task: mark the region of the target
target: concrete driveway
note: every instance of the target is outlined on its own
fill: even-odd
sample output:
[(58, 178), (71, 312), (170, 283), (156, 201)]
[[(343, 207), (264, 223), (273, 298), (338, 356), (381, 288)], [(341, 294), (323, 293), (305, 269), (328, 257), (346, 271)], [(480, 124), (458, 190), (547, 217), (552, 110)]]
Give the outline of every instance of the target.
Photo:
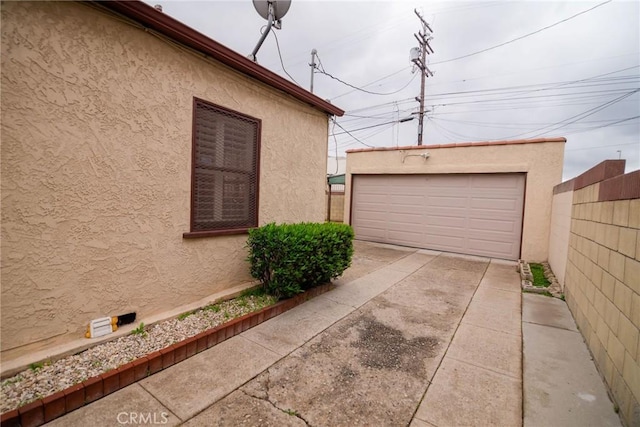
[(339, 426), (366, 425), (385, 426), (522, 425), (522, 360), (521, 293), (515, 263), (357, 242), (353, 265), (337, 283), (337, 288), (180, 363), (54, 421), (52, 425), (123, 425), (122, 420), (131, 421), (131, 414), (150, 414), (164, 425), (219, 426)]

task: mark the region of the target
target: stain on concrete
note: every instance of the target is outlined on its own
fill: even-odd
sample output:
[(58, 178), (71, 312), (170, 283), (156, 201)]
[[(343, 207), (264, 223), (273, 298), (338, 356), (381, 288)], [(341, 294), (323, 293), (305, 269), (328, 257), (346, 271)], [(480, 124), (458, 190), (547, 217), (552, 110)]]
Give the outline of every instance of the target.
[(489, 260), (480, 258), (475, 259), (458, 256), (451, 256), (442, 254), (429, 264), (429, 268), (432, 269), (458, 270), (468, 272), (484, 272), (489, 264)]
[(362, 365), (370, 368), (381, 369), (401, 370), (410, 373), (421, 374), (424, 370), (422, 359), (435, 356), (438, 340), (434, 337), (419, 337), (407, 340), (400, 331), (383, 324), (371, 317), (363, 317), (358, 325), (359, 339), (350, 345), (359, 349), (358, 357)]

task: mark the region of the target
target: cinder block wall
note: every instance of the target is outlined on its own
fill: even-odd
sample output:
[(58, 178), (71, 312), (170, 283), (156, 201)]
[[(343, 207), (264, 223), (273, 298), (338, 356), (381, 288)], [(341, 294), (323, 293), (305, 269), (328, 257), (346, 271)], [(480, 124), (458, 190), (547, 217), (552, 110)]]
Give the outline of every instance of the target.
[(621, 417), (626, 425), (635, 426), (640, 424), (640, 202), (640, 170), (622, 176), (624, 165), (623, 161), (605, 161), (573, 180), (573, 185), (561, 184), (573, 191), (570, 232), (565, 275), (565, 294), (568, 305), (620, 412)]
[[(344, 215), (344, 198), (345, 200), (344, 192), (332, 192), (331, 196), (330, 221), (335, 222), (342, 222)], [(327, 193), (327, 199), (329, 196), (327, 191)]]

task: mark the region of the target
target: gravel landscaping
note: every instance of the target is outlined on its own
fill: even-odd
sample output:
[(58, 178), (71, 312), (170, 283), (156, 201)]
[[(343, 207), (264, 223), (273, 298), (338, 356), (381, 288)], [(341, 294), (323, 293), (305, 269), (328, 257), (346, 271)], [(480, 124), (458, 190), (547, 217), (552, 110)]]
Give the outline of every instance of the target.
[(158, 323), (132, 334), (101, 344), (75, 355), (69, 356), (51, 363), (36, 364), (14, 376), (2, 381), (0, 393), (1, 414), (30, 402), (47, 396), (151, 353), (169, 346), (248, 313), (259, 310), (276, 302), (275, 297), (248, 295), (208, 306), (190, 313), (185, 313), (177, 318)]

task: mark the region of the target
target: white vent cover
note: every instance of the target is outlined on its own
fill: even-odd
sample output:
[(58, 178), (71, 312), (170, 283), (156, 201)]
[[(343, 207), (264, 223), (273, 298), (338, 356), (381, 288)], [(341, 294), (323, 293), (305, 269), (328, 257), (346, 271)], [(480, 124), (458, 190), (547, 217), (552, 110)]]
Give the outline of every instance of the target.
[(112, 318), (108, 317), (95, 319), (90, 322), (88, 330), (86, 336), (88, 338), (95, 338), (109, 334), (117, 329), (116, 324), (112, 325)]

